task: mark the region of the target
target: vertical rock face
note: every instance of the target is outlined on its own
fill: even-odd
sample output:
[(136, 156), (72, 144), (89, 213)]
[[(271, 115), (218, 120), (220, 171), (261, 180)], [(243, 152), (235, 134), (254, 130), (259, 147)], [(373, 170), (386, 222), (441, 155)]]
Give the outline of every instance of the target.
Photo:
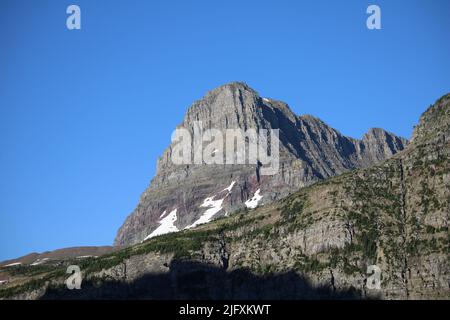
[(229, 83), (211, 91), (189, 108), (180, 127), (187, 129), (193, 136), (195, 123), (201, 121), (204, 130), (217, 129), (222, 132), (226, 129), (258, 130), (263, 129), (279, 129), (279, 169), (275, 175), (260, 175), (260, 165), (254, 164), (237, 165), (223, 164), (195, 164), (175, 165), (172, 161), (173, 144), (166, 149), (158, 162), (156, 175), (141, 197), (137, 207), (120, 228), (115, 239), (115, 245), (128, 245), (137, 243), (154, 234), (161, 234), (167, 230), (174, 231), (192, 227), (244, 207), (253, 207), (271, 202), (287, 195), (291, 192), (320, 180), (357, 168), (367, 167), (382, 161), (403, 149), (407, 141), (381, 129), (372, 129), (360, 140), (346, 137), (316, 118), (308, 115), (298, 116), (291, 111), (288, 105), (280, 101), (260, 97), (258, 93), (243, 83)]

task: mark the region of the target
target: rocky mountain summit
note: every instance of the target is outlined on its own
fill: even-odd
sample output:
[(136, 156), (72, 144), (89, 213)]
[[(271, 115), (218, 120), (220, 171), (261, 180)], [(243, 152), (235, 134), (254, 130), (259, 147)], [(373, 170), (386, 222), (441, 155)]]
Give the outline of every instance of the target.
[[(37, 265), (0, 267), (5, 282), (0, 286), (0, 298), (7, 299), (146, 299), (403, 299), (450, 299), (449, 233), (448, 229), (450, 205), (450, 93), (441, 98), (423, 114), (410, 142), (406, 148), (377, 165), (350, 171), (304, 187), (282, 199), (263, 205), (236, 211), (228, 216), (184, 230), (152, 237), (145, 241), (102, 256)], [(83, 273), (82, 290), (68, 290), (65, 285), (67, 265), (78, 264)], [(175, 210), (166, 216), (175, 220)], [(256, 202), (260, 198), (254, 195), (250, 200)]]
[(173, 142), (164, 152), (158, 162), (156, 174), (149, 186), (142, 195), (136, 208), (120, 228), (115, 239), (115, 245), (126, 245), (135, 244), (154, 236), (196, 226), (243, 208), (250, 208), (270, 203), (312, 183), (358, 168), (364, 168), (379, 163), (405, 148), (407, 141), (390, 133), (378, 128), (371, 129), (359, 140), (344, 136), (320, 120), (310, 115), (296, 116), (285, 102), (264, 98), (244, 83), (233, 82), (219, 87), (209, 92), (200, 100), (195, 102), (188, 110), (179, 128), (184, 128), (194, 134), (195, 124), (201, 121), (204, 130), (213, 129), (224, 131), (228, 129), (256, 130), (265, 129), (279, 129), (279, 167), (275, 175), (262, 175), (260, 164), (193, 164), (177, 165), (172, 162)]
[[(0, 299), (126, 299), (130, 298), (151, 299), (410, 299), (450, 299), (450, 269), (448, 255), (450, 244), (448, 228), (450, 208), (450, 94), (442, 97), (422, 115), (411, 140), (406, 148), (379, 164), (343, 173), (302, 188), (284, 198), (254, 208), (239, 210), (227, 216), (181, 231), (151, 237), (143, 242), (105, 255), (72, 260), (51, 261), (36, 265), (12, 265), (0, 267)], [(65, 284), (67, 266), (78, 264), (83, 273), (82, 290), (68, 290)], [(254, 204), (260, 200), (260, 192), (256, 193), (247, 203)], [(174, 210), (165, 216), (174, 221), (177, 216)], [(235, 187), (230, 184), (223, 192), (228, 192)], [(204, 202), (208, 204), (216, 200), (211, 198)]]

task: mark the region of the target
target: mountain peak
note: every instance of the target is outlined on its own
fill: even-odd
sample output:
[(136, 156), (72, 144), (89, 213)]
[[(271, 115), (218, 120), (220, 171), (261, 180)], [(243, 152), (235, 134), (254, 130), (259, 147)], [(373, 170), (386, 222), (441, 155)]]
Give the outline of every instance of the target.
[(250, 87), (246, 82), (240, 81), (233, 81), (226, 83), (217, 87), (217, 88), (211, 90), (211, 91), (222, 90), (227, 90), (227, 89), (231, 90), (235, 90), (237, 89), (251, 91), (255, 92), (255, 90)]
[[(194, 103), (187, 111), (181, 126), (193, 134), (196, 123), (201, 122), (203, 129), (217, 129), (224, 134), (223, 129), (275, 129), (279, 130), (279, 162), (273, 176), (261, 175), (259, 166), (255, 163), (235, 164), (226, 164), (222, 162), (214, 165), (202, 163), (175, 165), (172, 161), (172, 153), (175, 148), (174, 143), (168, 147), (158, 162), (156, 174), (149, 187), (143, 194), (136, 209), (126, 220), (118, 232), (115, 243), (122, 245), (133, 244), (165, 230), (182, 230), (249, 206), (254, 207), (258, 205), (270, 203), (285, 196), (293, 191), (323, 179), (354, 169), (373, 165), (402, 150), (404, 146), (399, 138), (376, 129), (372, 130), (365, 141), (345, 137), (319, 119), (308, 115), (299, 117), (292, 112), (287, 104), (278, 100), (263, 98), (253, 89), (243, 82), (230, 82), (207, 92), (204, 97)], [(195, 147), (192, 141), (191, 150)], [(203, 147), (209, 145), (205, 141)]]
[(376, 128), (370, 128), (366, 134), (364, 134), (363, 139), (365, 141), (374, 140), (372, 139), (379, 140), (384, 140), (389, 139), (400, 140), (396, 142), (400, 142), (403, 144), (407, 144), (408, 140), (402, 137), (398, 137), (393, 133), (383, 129), (375, 127)]
[(205, 99), (208, 100), (212, 98), (216, 98), (221, 95), (226, 95), (237, 94), (245, 92), (251, 95), (258, 96), (259, 98), (259, 94), (253, 89), (244, 82), (233, 81), (222, 85), (213, 89), (208, 91), (200, 101)]
[(261, 111), (260, 109), (261, 99), (258, 93), (243, 82), (230, 82), (207, 92), (204, 97), (194, 103), (188, 110), (186, 114), (182, 125), (186, 128), (192, 128), (194, 122), (202, 121), (208, 128), (223, 129), (231, 128), (236, 129), (246, 129), (250, 127), (258, 127), (261, 117)]

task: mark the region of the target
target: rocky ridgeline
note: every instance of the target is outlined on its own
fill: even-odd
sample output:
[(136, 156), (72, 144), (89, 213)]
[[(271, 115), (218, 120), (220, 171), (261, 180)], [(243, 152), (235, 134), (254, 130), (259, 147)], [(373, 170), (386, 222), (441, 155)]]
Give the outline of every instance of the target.
[[(0, 289), (0, 298), (53, 299), (151, 298), (158, 299), (315, 299), (323, 298), (450, 299), (448, 279), (450, 275), (448, 226), (450, 207), (450, 94), (440, 99), (422, 115), (419, 125), (415, 128), (412, 141), (404, 150), (377, 165), (351, 171), (316, 183), (301, 189), (284, 198), (250, 210), (246, 209), (189, 230), (162, 235), (107, 255), (77, 261), (83, 271), (82, 290), (68, 290), (64, 284), (66, 266), (75, 262), (68, 261), (62, 266), (0, 269), (11, 276), (9, 283)], [(369, 286), (370, 276), (367, 268), (375, 265), (381, 273), (380, 289)]]
[(360, 140), (346, 137), (316, 118), (308, 115), (298, 116), (291, 111), (288, 105), (280, 101), (260, 97), (257, 92), (242, 83), (231, 83), (212, 90), (189, 108), (180, 126), (194, 133), (194, 123), (201, 120), (205, 129), (279, 129), (280, 147), (280, 161), (278, 174), (272, 175), (260, 175), (258, 165), (208, 165), (204, 164), (174, 165), (171, 160), (173, 145), (169, 146), (158, 161), (156, 174), (148, 188), (142, 195), (136, 209), (126, 220), (119, 230), (115, 241), (115, 245), (128, 245), (138, 243), (150, 236), (186, 228), (233, 212), (241, 208), (271, 203), (286, 196), (292, 192), (316, 182), (356, 168), (364, 168), (383, 161), (404, 148), (407, 141), (381, 129), (372, 129)]

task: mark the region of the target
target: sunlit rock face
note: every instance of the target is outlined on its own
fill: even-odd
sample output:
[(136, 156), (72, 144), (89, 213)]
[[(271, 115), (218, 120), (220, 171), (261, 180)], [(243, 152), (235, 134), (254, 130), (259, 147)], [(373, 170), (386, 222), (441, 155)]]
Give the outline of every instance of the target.
[[(242, 208), (254, 208), (284, 197), (297, 189), (356, 168), (368, 167), (386, 159), (404, 148), (407, 141), (381, 129), (372, 129), (360, 140), (346, 137), (313, 116), (296, 116), (286, 103), (268, 98), (263, 98), (246, 84), (237, 82), (224, 85), (209, 92), (189, 108), (182, 122), (178, 127), (187, 129), (194, 136), (195, 124), (202, 123), (203, 130), (217, 129), (225, 133), (226, 129), (256, 130), (265, 129), (279, 129), (279, 163), (277, 172), (272, 175), (261, 175), (261, 165), (257, 163), (237, 164), (189, 164), (177, 165), (172, 162), (173, 142), (164, 152), (158, 161), (156, 175), (142, 195), (136, 208), (128, 217), (117, 233), (115, 245), (126, 245), (138, 243), (145, 239), (163, 232), (174, 232), (199, 225)], [(162, 215), (172, 213), (170, 219)]]

